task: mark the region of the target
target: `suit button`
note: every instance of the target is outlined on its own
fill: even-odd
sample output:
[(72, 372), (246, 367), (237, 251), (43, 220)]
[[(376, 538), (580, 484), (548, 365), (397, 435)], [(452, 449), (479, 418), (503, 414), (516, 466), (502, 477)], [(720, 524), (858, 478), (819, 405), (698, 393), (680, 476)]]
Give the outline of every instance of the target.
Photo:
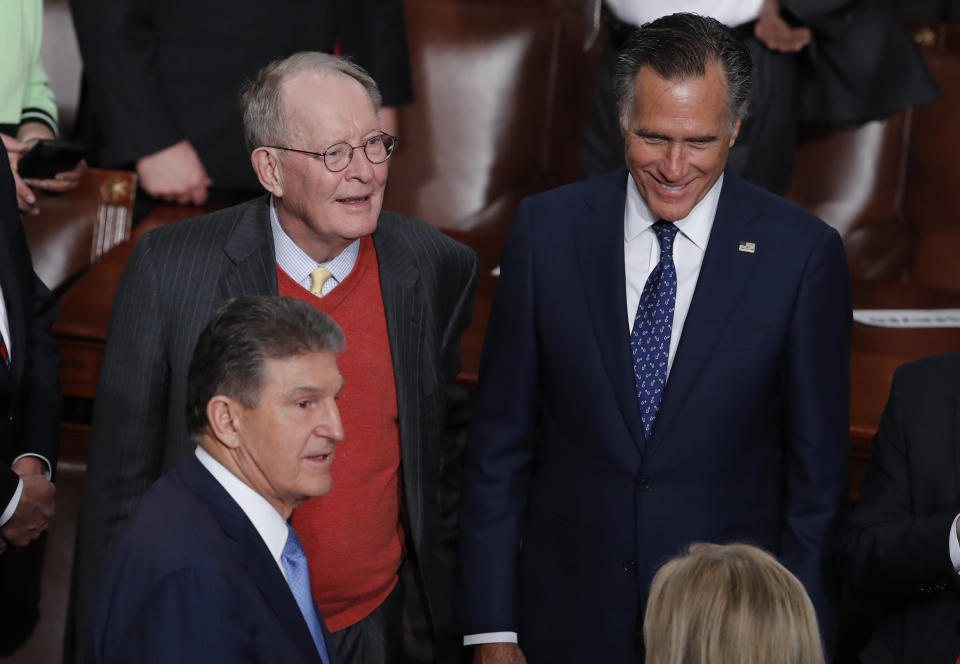
[(630, 559), (625, 559), (623, 562), (623, 568), (625, 572), (632, 575), (636, 574), (637, 563)]
[(645, 492), (650, 490), (652, 488), (652, 484), (649, 478), (645, 477), (641, 477), (636, 481), (641, 490)]

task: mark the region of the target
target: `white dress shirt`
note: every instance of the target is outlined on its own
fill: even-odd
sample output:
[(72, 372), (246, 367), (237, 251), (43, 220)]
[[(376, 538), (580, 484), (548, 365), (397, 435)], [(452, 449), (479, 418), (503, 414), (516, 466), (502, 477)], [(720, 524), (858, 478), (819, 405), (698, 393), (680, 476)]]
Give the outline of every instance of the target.
[[(673, 223), (678, 229), (673, 248), (673, 260), (676, 268), (677, 282), (675, 306), (672, 326), (667, 371), (669, 375), (685, 321), (694, 293), (716, 212), (723, 180), (722, 174), (714, 185), (691, 211), (688, 216)], [(624, 220), (624, 254), (626, 285), (626, 307), (629, 334), (632, 330), (641, 294), (647, 279), (659, 261), (660, 246), (652, 227), (657, 220), (644, 201), (632, 177), (628, 174), (626, 205)]]
[(730, 27), (735, 27), (757, 19), (764, 0), (669, 0), (605, 0), (608, 7), (619, 20), (638, 27), (648, 22), (667, 15), (679, 12), (689, 12), (712, 17)]
[(280, 514), (266, 499), (237, 477), (199, 445), (195, 451), (196, 457), (238, 505), (256, 529), (285, 578), (286, 574), (282, 566), (281, 558), (288, 535), (287, 523)]
[(9, 323), (2, 287), (0, 287), (0, 334), (6, 346), (9, 355), (12, 347), (10, 334)]
[(355, 240), (333, 259), (325, 263), (318, 263), (304, 252), (285, 232), (279, 222), (273, 198), (271, 195), (270, 204), (270, 216), (276, 260), (280, 268), (295, 281), (309, 291), (312, 286), (311, 272), (318, 266), (326, 268), (331, 274), (321, 289), (322, 296), (326, 296), (349, 275), (356, 263), (360, 246), (360, 238)]
[[(677, 290), (668, 361), (668, 377), (699, 275), (718, 204), (723, 178), (723, 174), (685, 218), (674, 222), (678, 229), (673, 248), (673, 257), (677, 278)], [(652, 227), (657, 220), (643, 199), (632, 177), (628, 173), (626, 200), (623, 225), (626, 288), (625, 299), (630, 333), (645, 282), (659, 261), (660, 246)], [(517, 643), (517, 635), (514, 631), (464, 635), (464, 646), (492, 643)]]
[(959, 513), (952, 522), (948, 536), (948, 548), (951, 561), (954, 569), (957, 574), (960, 575), (960, 542), (958, 542), (957, 527), (957, 522), (960, 517)]

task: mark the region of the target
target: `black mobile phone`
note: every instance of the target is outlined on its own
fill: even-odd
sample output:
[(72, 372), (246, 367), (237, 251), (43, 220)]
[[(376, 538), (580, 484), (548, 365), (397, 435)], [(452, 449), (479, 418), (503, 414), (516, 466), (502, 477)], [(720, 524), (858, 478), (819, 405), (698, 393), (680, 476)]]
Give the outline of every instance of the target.
[(72, 170), (86, 154), (87, 146), (83, 144), (50, 139), (40, 139), (30, 150), (23, 154), (18, 163), (17, 170), (20, 176), (24, 178), (41, 179), (53, 178), (57, 173)]

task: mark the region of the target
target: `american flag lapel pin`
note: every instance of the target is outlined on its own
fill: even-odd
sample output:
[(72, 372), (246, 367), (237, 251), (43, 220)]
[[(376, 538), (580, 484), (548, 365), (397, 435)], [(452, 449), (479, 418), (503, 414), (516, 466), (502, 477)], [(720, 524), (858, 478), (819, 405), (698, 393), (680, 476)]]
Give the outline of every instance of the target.
[(738, 250), (741, 252), (754, 254), (756, 250), (756, 244), (753, 242), (744, 241), (740, 241), (739, 243)]

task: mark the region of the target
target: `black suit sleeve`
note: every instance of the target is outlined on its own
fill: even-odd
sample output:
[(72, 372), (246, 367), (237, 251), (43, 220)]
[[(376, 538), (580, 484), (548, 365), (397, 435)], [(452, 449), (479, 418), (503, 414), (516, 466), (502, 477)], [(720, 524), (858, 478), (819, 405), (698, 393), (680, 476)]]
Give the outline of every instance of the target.
[[(470, 417), (471, 407), (467, 394), (456, 384), (456, 377), (461, 369), (461, 337), (472, 320), (474, 296), (478, 273), (478, 257), (470, 251), (467, 270), (460, 269), (461, 277), (452, 283), (464, 284), (442, 337), (441, 356), (441, 370), (445, 379), (447, 408), (445, 426), (447, 445), (444, 451), (438, 496), (444, 544), (451, 550), (455, 550), (458, 534), (459, 508), (464, 453), (466, 444), (466, 432)], [(467, 252), (462, 252), (465, 259)]]
[(164, 322), (161, 315), (155, 275), (160, 274), (154, 262), (148, 233), (138, 244), (125, 270), (112, 308), (109, 338), (98, 384), (76, 554), (74, 588), (80, 637), (84, 635), (101, 573), (118, 533), (136, 504), (161, 473), (161, 457), (166, 439), (165, 421), (170, 378), (163, 339)]
[(352, 57), (367, 70), (377, 83), (382, 95), (384, 106), (396, 106), (409, 103), (413, 100), (410, 63), (402, 2), (398, 0), (368, 0), (364, 3), (353, 0), (340, 1), (338, 29), (343, 54)]
[(72, 0), (71, 7), (89, 89), (103, 134), (105, 162), (111, 164), (129, 164), (144, 156), (173, 145), (185, 137), (177, 125), (162, 91), (161, 73), (158, 62), (161, 53), (151, 8), (153, 3), (146, 0)]
[[(960, 510), (960, 504), (954, 491), (942, 491), (935, 487), (944, 473), (953, 472), (953, 444), (940, 431), (950, 431), (955, 404), (942, 404), (941, 397), (909, 378), (901, 367), (895, 374), (889, 399), (873, 443), (872, 458), (845, 536), (842, 564), (844, 575), (854, 594), (861, 597), (900, 601), (939, 591), (952, 581), (954, 575), (949, 555), (948, 538), (952, 521)], [(949, 414), (947, 420), (924, 411), (923, 403), (947, 405)], [(949, 441), (945, 449), (947, 463), (937, 463), (934, 450), (943, 439)], [(932, 494), (941, 494), (932, 501), (927, 497)]]

